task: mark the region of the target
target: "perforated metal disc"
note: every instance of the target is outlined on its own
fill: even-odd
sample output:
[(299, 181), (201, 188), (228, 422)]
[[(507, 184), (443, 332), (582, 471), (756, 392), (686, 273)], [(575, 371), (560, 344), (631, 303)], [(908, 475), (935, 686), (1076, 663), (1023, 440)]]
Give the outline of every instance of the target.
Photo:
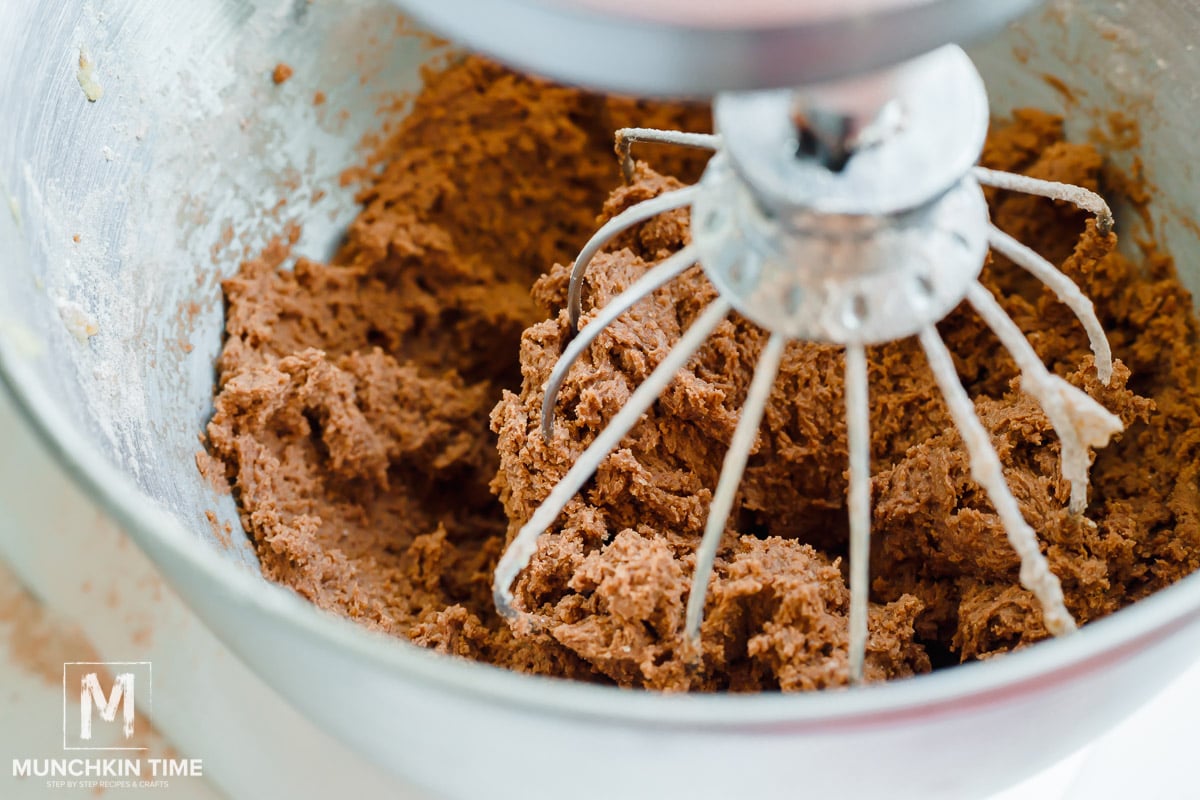
[(844, 344), (874, 344), (907, 337), (950, 314), (981, 271), (987, 251), (988, 212), (982, 190), (971, 176), (964, 177), (949, 191), (917, 211), (890, 217), (808, 214), (779, 219), (767, 214), (723, 156), (716, 156), (702, 179), (704, 190), (692, 206), (692, 235), (708, 278), (742, 315), (767, 329), (797, 339)]

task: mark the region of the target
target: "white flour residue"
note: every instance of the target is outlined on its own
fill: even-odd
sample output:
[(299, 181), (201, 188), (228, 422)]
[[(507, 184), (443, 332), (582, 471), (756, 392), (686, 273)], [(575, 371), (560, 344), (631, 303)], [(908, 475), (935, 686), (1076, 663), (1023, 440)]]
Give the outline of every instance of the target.
[(104, 90), (97, 77), (94, 64), (86, 49), (81, 47), (79, 51), (78, 66), (76, 77), (88, 101), (93, 103), (97, 101), (103, 96)]
[(60, 316), (68, 330), (77, 341), (86, 344), (88, 340), (99, 332), (99, 327), (95, 319), (83, 306), (76, 302), (59, 299), (55, 303)]

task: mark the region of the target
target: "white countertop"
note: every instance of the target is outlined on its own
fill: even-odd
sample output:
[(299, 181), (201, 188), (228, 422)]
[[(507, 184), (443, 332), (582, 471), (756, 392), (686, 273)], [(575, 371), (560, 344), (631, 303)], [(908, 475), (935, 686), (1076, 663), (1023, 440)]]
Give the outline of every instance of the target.
[[(150, 661), (153, 665), (153, 731), (139, 730), (144, 757), (201, 758), (204, 777), (170, 778), (166, 788), (107, 789), (98, 796), (210, 800), (214, 798), (269, 798), (384, 797), (417, 800), (404, 787), (309, 724), (236, 659), (166, 586), (148, 559), (63, 475), (17, 418), (7, 397), (0, 391), (0, 645), (0, 799), (98, 795), (93, 789), (50, 788), (42, 778), (13, 778), (12, 758), (62, 758), (64, 701), (60, 668), (63, 661)], [(1200, 735), (1200, 666), (1196, 666), (1115, 731), (1039, 776), (998, 796), (993, 800), (1166, 800), (1200, 796), (1191, 758)]]

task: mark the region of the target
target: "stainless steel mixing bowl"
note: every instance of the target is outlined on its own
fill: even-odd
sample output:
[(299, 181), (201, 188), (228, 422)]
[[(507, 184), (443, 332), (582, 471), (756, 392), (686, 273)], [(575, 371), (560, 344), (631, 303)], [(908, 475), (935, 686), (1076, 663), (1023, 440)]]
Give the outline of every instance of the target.
[[(147, 0), (0, 0), (0, 372), (26, 415), (61, 461), (128, 530), (208, 625), (299, 709), (366, 755), (420, 785), (453, 797), (809, 797), (971, 798), (1015, 782), (1083, 743), (1132, 709), (1190, 662), (1200, 643), (1200, 575), (1073, 635), (991, 661), (887, 685), (796, 696), (665, 696), (527, 677), (435, 655), (318, 612), (294, 595), (262, 580), (229, 498), (216, 492), (196, 471), (197, 434), (208, 416), (223, 319), (218, 279), (290, 220), (305, 224), (299, 252), (325, 255), (354, 210), (337, 171), (356, 160), (358, 137), (375, 126), (379, 95), (417, 87), (419, 64), (431, 55), (419, 37), (396, 32), (396, 11), (377, 0), (203, 0), (170, 4)], [(1151, 217), (1193, 291), (1200, 282), (1200, 241), (1189, 221), (1200, 211), (1190, 157), (1200, 154), (1192, 113), (1200, 80), (1199, 12), (1182, 0), (1124, 3), (1079, 0), (1057, 3), (976, 53), (999, 113), (1018, 103), (1070, 111), (1074, 136), (1107, 124), (1106, 110), (1118, 106), (1139, 120), (1145, 175), (1157, 191)], [(234, 527), (234, 544), (224, 545), (204, 515), (210, 509)], [(268, 72), (281, 59), (297, 69), (291, 81), (276, 87)], [(1141, 221), (1127, 212), (1120, 218), (1128, 242)], [(1073, 89), (1068, 96), (1043, 75), (1061, 76)], [(1110, 157), (1128, 166), (1134, 154), (1114, 148)], [(310, 101), (318, 88), (331, 98), (323, 107)]]

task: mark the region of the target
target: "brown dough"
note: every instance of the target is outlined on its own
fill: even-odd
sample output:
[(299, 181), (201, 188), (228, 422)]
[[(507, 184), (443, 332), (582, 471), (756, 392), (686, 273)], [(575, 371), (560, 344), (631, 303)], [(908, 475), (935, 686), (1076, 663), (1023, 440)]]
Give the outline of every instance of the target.
[[(736, 315), (730, 316), (562, 516), (516, 584), (517, 601), (554, 619), (548, 632), (515, 637), (491, 607), (491, 572), (504, 544), (714, 294), (695, 268), (608, 328), (572, 372), (559, 400), (556, 435), (547, 446), (536, 429), (542, 386), (565, 341), (566, 264), (598, 224), (593, 214), (618, 180), (611, 131), (626, 124), (703, 130), (706, 112), (601, 98), (531, 80), (472, 58), (435, 75), (374, 159), (383, 171), (366, 179), (360, 214), (332, 265), (300, 259), (287, 271), (287, 244), (276, 245), (224, 284), (230, 312), (209, 448), (224, 465), (266, 574), (324, 608), (439, 650), (525, 671), (662, 689), (795, 690), (840, 685), (847, 680), (846, 450), (839, 348), (791, 344), (722, 544), (706, 609), (703, 669), (686, 668), (680, 638), (695, 545), (764, 334)], [(1084, 623), (1159, 589), (1200, 565), (1197, 483), (1200, 450), (1196, 333), (1190, 302), (1167, 257), (1149, 248), (1139, 264), (1117, 254), (1082, 213), (1049, 201), (997, 194), (994, 221), (1061, 265), (1095, 301), (1121, 364), (1108, 389), (1096, 382), (1084, 334), (1071, 313), (1011, 264), (990, 263), (983, 278), (1049, 365), (1122, 417), (1129, 430), (1097, 457), (1087, 520), (1069, 518), (1054, 434), (1036, 405), (1019, 393), (1014, 366), (974, 315), (960, 310), (942, 324), (943, 333), (1007, 468), (1009, 483), (1063, 582), (1069, 608)], [(868, 677), (877, 680), (1003, 652), (1046, 637), (1036, 602), (1016, 581), (1017, 563), (987, 499), (970, 478), (967, 461), (917, 346), (906, 341), (871, 349), (874, 536)], [(988, 139), (986, 165), (1101, 189), (1103, 163), (1093, 148), (1064, 142), (1058, 118), (1024, 111)], [(689, 238), (686, 214), (678, 211), (636, 228), (592, 263), (584, 309), (599, 307)], [(695, 178), (702, 161), (693, 153), (643, 147), (636, 182), (611, 192), (604, 216), (672, 187)]]

